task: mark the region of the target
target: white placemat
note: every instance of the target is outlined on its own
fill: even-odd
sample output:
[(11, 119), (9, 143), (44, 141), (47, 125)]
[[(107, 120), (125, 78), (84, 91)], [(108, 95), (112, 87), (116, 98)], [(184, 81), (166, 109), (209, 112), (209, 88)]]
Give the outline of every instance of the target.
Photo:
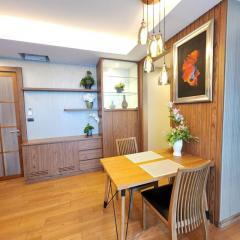
[(124, 156), (128, 158), (128, 159), (134, 163), (138, 163), (154, 160), (163, 158), (162, 156), (156, 153), (151, 151), (148, 151), (146, 152), (137, 153), (133, 154), (126, 155)]
[(141, 168), (148, 173), (153, 177), (158, 177), (163, 176), (168, 174), (172, 174), (177, 172), (179, 168), (183, 168), (183, 166), (171, 160), (167, 159), (168, 160), (164, 160), (151, 163), (143, 164), (140, 165)]

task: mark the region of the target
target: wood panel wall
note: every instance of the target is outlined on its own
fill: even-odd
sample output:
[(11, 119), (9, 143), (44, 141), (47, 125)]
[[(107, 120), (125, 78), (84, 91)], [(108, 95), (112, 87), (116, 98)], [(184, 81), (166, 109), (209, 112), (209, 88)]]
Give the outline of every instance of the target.
[(193, 31), (211, 19), (215, 19), (214, 48), (214, 63), (213, 86), (213, 101), (209, 103), (179, 104), (178, 105), (188, 124), (193, 135), (199, 137), (200, 141), (199, 143), (195, 143), (185, 144), (185, 152), (191, 153), (213, 161), (215, 162), (215, 169), (211, 172), (208, 183), (208, 197), (211, 216), (211, 220), (217, 224), (219, 220), (220, 173), (221, 169), (222, 126), (224, 95), (224, 78), (225, 56), (226, 23), (227, 1), (224, 0), (212, 9), (195, 21), (172, 38), (167, 43), (167, 47), (170, 51), (174, 43)]

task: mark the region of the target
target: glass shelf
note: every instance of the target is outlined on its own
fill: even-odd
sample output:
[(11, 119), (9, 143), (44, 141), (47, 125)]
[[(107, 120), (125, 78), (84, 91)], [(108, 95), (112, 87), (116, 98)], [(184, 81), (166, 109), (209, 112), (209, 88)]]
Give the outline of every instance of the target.
[(132, 77), (134, 76), (130, 77), (132, 76), (122, 76), (112, 75), (104, 74), (104, 77), (113, 78), (129, 79), (139, 80), (138, 79), (137, 77)]

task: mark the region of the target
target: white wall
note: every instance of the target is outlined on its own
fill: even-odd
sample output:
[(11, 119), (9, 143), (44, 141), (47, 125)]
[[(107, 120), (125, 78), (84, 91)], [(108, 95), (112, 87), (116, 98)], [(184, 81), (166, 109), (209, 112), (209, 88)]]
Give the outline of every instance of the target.
[[(32, 108), (33, 112), (34, 122), (27, 122), (27, 131), (28, 139), (35, 139), (52, 137), (82, 135), (83, 133), (83, 128), (89, 121), (95, 128), (94, 133), (98, 133), (98, 125), (95, 120), (88, 117), (88, 112), (64, 112), (64, 108), (79, 108), (84, 107), (84, 103), (82, 97), (84, 93), (42, 92), (25, 92), (25, 104), (26, 116), (28, 108)], [(0, 66), (5, 66), (22, 67), (23, 75), (23, 83), (24, 87), (68, 88), (79, 88), (79, 84), (81, 79), (89, 69), (93, 74), (93, 75), (96, 80), (96, 66), (65, 65), (63, 64), (41, 63), (0, 59)], [(94, 104), (97, 108), (97, 99)]]
[[(169, 147), (169, 146), (166, 140), (166, 136), (170, 129), (170, 125), (168, 107), (168, 103), (170, 100), (170, 85), (162, 86), (158, 86), (158, 79), (160, 70), (156, 68), (155, 72), (148, 74), (144, 74), (143, 91), (143, 98), (144, 120), (144, 146), (145, 150), (157, 150), (157, 149)], [(163, 61), (159, 61), (156, 65), (161, 66)]]

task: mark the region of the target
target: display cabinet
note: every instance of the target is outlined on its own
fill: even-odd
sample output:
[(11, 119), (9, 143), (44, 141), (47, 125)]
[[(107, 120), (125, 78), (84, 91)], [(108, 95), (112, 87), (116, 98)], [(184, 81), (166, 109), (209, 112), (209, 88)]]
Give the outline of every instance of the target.
[(101, 59), (98, 64), (97, 69), (98, 77), (101, 83), (100, 91), (101, 105), (100, 114), (102, 118), (103, 153), (104, 157), (113, 156), (117, 154), (115, 141), (119, 138), (136, 137), (138, 142), (139, 148), (141, 150), (141, 111), (141, 104), (140, 104), (142, 84), (139, 80), (139, 71), (138, 64), (135, 62), (107, 59)]
[(102, 80), (103, 82), (102, 87), (103, 85), (103, 101), (105, 110), (110, 109), (112, 110), (117, 109), (138, 109), (138, 67), (137, 63), (131, 62), (127, 62), (112, 60), (103, 60), (103, 76)]

